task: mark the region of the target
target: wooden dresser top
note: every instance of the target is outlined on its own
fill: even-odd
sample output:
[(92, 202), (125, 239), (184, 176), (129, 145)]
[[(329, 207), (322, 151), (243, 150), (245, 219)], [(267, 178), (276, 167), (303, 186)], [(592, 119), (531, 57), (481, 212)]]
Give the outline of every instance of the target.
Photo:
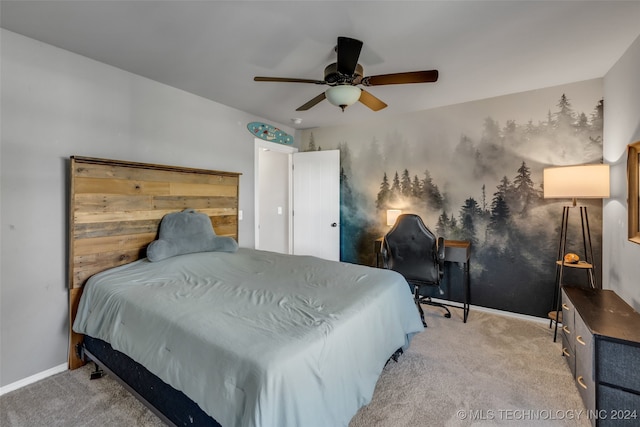
[(637, 312), (623, 300), (613, 290), (607, 290), (565, 286), (563, 289), (590, 330), (596, 336), (632, 342), (640, 346), (640, 313)]

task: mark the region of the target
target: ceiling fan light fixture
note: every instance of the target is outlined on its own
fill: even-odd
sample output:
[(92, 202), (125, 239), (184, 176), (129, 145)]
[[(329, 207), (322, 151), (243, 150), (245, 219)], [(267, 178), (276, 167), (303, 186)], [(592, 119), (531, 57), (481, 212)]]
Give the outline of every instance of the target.
[(355, 86), (349, 85), (338, 85), (330, 88), (325, 92), (326, 99), (333, 105), (340, 107), (343, 112), (345, 108), (353, 104), (359, 100), (361, 93), (361, 89)]

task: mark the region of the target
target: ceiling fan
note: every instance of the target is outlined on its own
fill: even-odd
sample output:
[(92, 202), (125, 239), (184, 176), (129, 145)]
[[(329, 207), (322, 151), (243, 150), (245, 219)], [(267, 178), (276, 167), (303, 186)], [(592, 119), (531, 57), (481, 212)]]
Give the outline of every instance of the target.
[(378, 111), (388, 106), (384, 102), (359, 86), (374, 86), (400, 84), (437, 82), (438, 76), (438, 70), (433, 70), (398, 73), (370, 76), (364, 76), (363, 68), (358, 62), (363, 43), (362, 41), (346, 37), (338, 37), (336, 46), (337, 62), (327, 66), (324, 71), (324, 80), (318, 80), (295, 78), (267, 77), (254, 76), (254, 81), (263, 82), (281, 82), (310, 83), (330, 86), (330, 88), (296, 109), (296, 111), (306, 111), (325, 99), (335, 106), (339, 106), (342, 110), (358, 101), (362, 103), (374, 111)]

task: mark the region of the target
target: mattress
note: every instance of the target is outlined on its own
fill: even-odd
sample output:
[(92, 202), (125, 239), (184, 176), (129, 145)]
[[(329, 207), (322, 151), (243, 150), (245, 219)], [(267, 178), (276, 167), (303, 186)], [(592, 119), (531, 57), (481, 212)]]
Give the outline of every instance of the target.
[(409, 286), (401, 275), (392, 271), (324, 260), (309, 256), (294, 256), (241, 248), (236, 253), (206, 252), (178, 256), (154, 263), (144, 259), (97, 274), (87, 281), (73, 327), (74, 331), (106, 341), (176, 389), (180, 390), (225, 427), (281, 426), (345, 426), (360, 407), (368, 403), (385, 362), (394, 351), (408, 346), (412, 336), (423, 329)]

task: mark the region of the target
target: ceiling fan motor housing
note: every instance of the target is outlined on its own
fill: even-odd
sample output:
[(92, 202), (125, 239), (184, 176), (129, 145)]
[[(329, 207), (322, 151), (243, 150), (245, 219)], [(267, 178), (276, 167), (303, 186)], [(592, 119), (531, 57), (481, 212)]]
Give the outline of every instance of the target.
[(345, 75), (339, 72), (337, 69), (338, 68), (337, 63), (332, 63), (325, 68), (324, 73), (324, 79), (327, 84), (331, 85), (348, 83), (349, 84), (358, 84), (353, 82), (360, 80), (364, 74), (363, 67), (359, 64), (357, 64), (353, 75)]

